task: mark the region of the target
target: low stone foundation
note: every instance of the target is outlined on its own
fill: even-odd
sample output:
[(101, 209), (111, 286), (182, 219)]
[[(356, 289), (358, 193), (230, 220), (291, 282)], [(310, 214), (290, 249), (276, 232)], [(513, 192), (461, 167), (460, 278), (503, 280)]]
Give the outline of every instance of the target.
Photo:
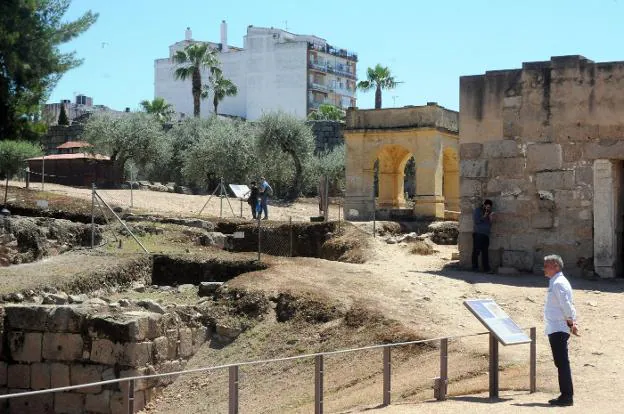
[[(189, 307), (162, 314), (144, 311), (115, 311), (103, 306), (33, 306), (11, 305), (3, 308), (0, 315), (3, 319), (2, 342), (0, 349), (0, 392), (4, 394), (46, 389), (142, 375), (179, 371), (211, 334), (210, 330), (199, 322), (200, 315)], [(14, 398), (0, 403), (0, 411), (10, 413), (58, 413), (81, 412), (114, 414), (127, 412), (127, 383), (116, 383), (64, 392), (52, 393), (24, 398)], [(135, 382), (135, 410), (140, 410), (159, 388), (171, 383), (175, 378), (171, 377)]]

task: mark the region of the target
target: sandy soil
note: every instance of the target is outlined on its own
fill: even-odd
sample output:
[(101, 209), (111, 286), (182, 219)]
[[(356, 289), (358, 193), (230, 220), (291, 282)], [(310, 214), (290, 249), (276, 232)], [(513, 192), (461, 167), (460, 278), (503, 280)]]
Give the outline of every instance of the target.
[[(381, 376), (371, 377), (355, 396), (352, 388), (344, 387), (328, 401), (327, 412), (354, 412), (373, 409), (388, 413), (431, 412), (521, 412), (544, 411), (548, 399), (557, 394), (557, 379), (547, 340), (543, 334), (542, 309), (547, 283), (545, 278), (533, 275), (501, 276), (467, 272), (449, 266), (454, 247), (440, 247), (441, 252), (433, 256), (414, 256), (405, 245), (389, 245), (376, 238), (372, 243), (368, 263), (358, 265), (300, 258), (278, 258), (271, 271), (242, 275), (228, 283), (270, 291), (291, 290), (297, 292), (312, 292), (332, 298), (348, 307), (356, 301), (362, 301), (428, 338), (458, 335), (483, 331), (483, 326), (463, 307), (463, 300), (470, 298), (494, 298), (522, 327), (536, 326), (538, 333), (538, 394), (529, 394), (525, 391), (528, 385), (528, 345), (501, 347), (501, 365), (509, 367), (500, 374), (501, 388), (506, 390), (499, 401), (490, 402), (482, 392), (487, 391), (486, 358), (488, 348), (487, 339), (483, 336), (451, 341), (450, 348), (449, 373), (452, 381), (449, 385), (450, 400), (443, 402), (416, 402), (432, 396), (432, 390), (414, 390), (415, 370), (398, 365), (393, 376), (393, 389), (403, 389), (391, 407), (379, 408), (378, 390)], [(621, 320), (624, 316), (623, 281), (592, 281), (572, 279), (582, 336), (570, 340), (570, 352), (576, 393), (574, 407), (547, 411), (611, 413), (622, 411), (624, 398), (618, 391), (624, 387)], [(139, 191), (134, 191), (134, 205), (146, 211), (187, 215), (199, 212), (208, 197)], [(165, 413), (216, 412), (205, 404), (207, 388), (192, 389), (181, 379), (165, 391), (154, 411)], [(257, 390), (263, 393), (243, 398), (271, 402), (298, 387), (312, 388), (312, 384), (292, 377), (284, 384), (269, 384)], [(306, 220), (319, 212), (313, 201), (286, 206), (272, 206), (271, 218)], [(214, 365), (219, 351), (203, 349), (189, 362), (189, 367)], [(104, 198), (128, 206), (131, 193), (127, 190), (101, 190)], [(45, 191), (60, 192), (87, 199), (91, 197), (89, 189), (73, 189), (48, 184)], [(258, 354), (246, 349), (234, 354), (235, 347), (231, 344), (232, 353), (229, 357), (231, 363)], [(462, 376), (474, 363), (479, 358), (480, 373), (471, 377)], [(208, 213), (219, 216), (219, 199), (213, 199), (208, 207)], [(435, 353), (420, 363), (435, 368), (437, 363)], [(356, 358), (343, 364), (342, 369), (358, 367)], [(252, 412), (260, 412), (251, 401), (247, 403)], [(227, 385), (223, 382), (222, 387), (225, 393)]]
[[(270, 271), (241, 276), (229, 282), (232, 286), (246, 286), (271, 292), (287, 290), (320, 294), (349, 306), (356, 301), (364, 301), (372, 308), (382, 311), (386, 317), (398, 320), (428, 338), (459, 335), (483, 331), (483, 327), (462, 304), (465, 298), (494, 298), (523, 327), (537, 326), (538, 335), (538, 394), (528, 394), (528, 344), (500, 348), (501, 366), (507, 367), (500, 375), (501, 399), (492, 404), (482, 392), (487, 391), (486, 356), (488, 350), (487, 336), (480, 336), (450, 341), (450, 400), (440, 403), (417, 403), (433, 396), (432, 390), (417, 389), (413, 369), (397, 365), (393, 379), (396, 405), (379, 410), (383, 412), (483, 412), (495, 409), (500, 412), (542, 411), (550, 398), (557, 395), (557, 379), (546, 337), (543, 333), (542, 308), (547, 282), (545, 278), (533, 275), (502, 276), (467, 272), (448, 266), (453, 247), (440, 246), (441, 252), (433, 256), (413, 256), (403, 245), (387, 245), (378, 239), (373, 242), (373, 254), (369, 262), (362, 265), (329, 262), (316, 259), (276, 259), (280, 263)], [(621, 299), (624, 285), (619, 282), (574, 280), (573, 284), (583, 337), (571, 339), (570, 352), (576, 389), (575, 406), (566, 412), (617, 412), (623, 404), (623, 397), (615, 391), (624, 385), (624, 376), (620, 375), (624, 361), (620, 354), (622, 335), (620, 318), (624, 317), (624, 304)], [(379, 408), (378, 381), (357, 389), (346, 387), (327, 400), (327, 412), (356, 412)], [(153, 412), (212, 412), (205, 404), (205, 393), (185, 393), (190, 385), (182, 379), (166, 391)], [(247, 393), (264, 392), (247, 399), (273, 400), (282, 398), (280, 393), (308, 384), (291, 376), (291, 388), (246, 389)], [(188, 366), (210, 366), (216, 353), (200, 353)], [(435, 352), (419, 363), (424, 372), (436, 372), (437, 356)], [(255, 412), (280, 412), (248, 402), (245, 407)], [(342, 364), (341, 369), (354, 368), (367, 358), (355, 358)], [(229, 362), (240, 361), (246, 354), (232, 355)]]
[[(212, 197), (208, 195), (190, 195), (142, 190), (106, 190), (102, 189), (97, 192), (109, 204), (127, 208), (131, 206), (137, 211), (154, 214), (192, 216), (196, 216), (205, 205), (201, 215), (205, 217), (241, 217), (241, 204), (240, 199)], [(309, 221), (309, 217), (318, 215), (318, 201), (314, 199), (302, 199), (295, 203), (285, 204), (277, 200), (269, 200), (269, 218), (273, 220), (280, 220)], [(55, 184), (46, 183), (44, 187), (45, 192), (67, 195), (91, 201), (91, 189), (85, 188), (76, 188)], [(338, 205), (330, 205), (329, 212), (331, 220), (338, 219)], [(246, 218), (251, 218), (250, 206), (243, 201), (242, 206), (242, 215)], [(9, 186), (24, 187), (25, 183), (17, 181), (10, 181)], [(41, 183), (33, 183), (30, 188), (34, 190), (41, 190)], [(49, 208), (55, 208), (51, 204)]]

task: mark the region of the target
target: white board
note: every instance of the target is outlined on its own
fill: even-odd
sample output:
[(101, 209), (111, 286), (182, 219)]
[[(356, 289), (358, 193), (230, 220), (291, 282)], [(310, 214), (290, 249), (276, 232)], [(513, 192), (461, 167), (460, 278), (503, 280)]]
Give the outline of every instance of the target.
[(464, 305), (485, 325), (488, 330), (494, 334), (503, 345), (509, 345), (527, 343), (532, 341), (526, 334), (499, 306), (493, 299), (476, 299), (474, 300), (468, 300), (464, 301)]
[(48, 201), (46, 200), (36, 200), (36, 204), (38, 208), (47, 209), (48, 207)]
[(246, 199), (251, 191), (247, 185), (243, 185), (229, 184), (229, 186), (232, 191), (237, 198)]

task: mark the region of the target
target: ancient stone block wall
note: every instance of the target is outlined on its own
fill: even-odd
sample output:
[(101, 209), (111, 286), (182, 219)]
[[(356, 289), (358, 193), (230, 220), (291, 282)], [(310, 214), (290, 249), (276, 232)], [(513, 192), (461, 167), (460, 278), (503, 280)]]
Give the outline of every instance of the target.
[(553, 253), (562, 255), (568, 273), (574, 275), (591, 274), (595, 269), (601, 277), (613, 277), (621, 266), (622, 225), (620, 212), (622, 163), (624, 156), (624, 62), (596, 63), (579, 56), (562, 56), (543, 62), (524, 63), (522, 69), (488, 72), (484, 75), (462, 77), (460, 83), (460, 177), (461, 211), (459, 244), (462, 265), (470, 266), (472, 245), (472, 210), (486, 198), (493, 199), (496, 216), (490, 241), (490, 257), (493, 267), (503, 266), (540, 273), (544, 255)]
[(539, 143), (510, 139), (483, 143), (469, 143), (461, 145), (461, 187), (460, 246), (461, 260), (466, 265), (470, 264), (472, 243), (472, 209), (488, 197), (494, 201), (495, 219), (490, 240), (490, 262), (493, 267), (512, 267), (518, 270), (541, 273), (544, 254), (556, 253), (561, 255), (568, 271), (577, 275), (593, 256), (593, 181), (592, 162), (577, 160), (563, 165), (563, 154), (565, 146), (555, 143)]
[(315, 153), (320, 153), (331, 150), (337, 146), (344, 143), (343, 130), (343, 123), (336, 121), (322, 121), (324, 120), (314, 121), (312, 120), (305, 123), (310, 126), (315, 137)]
[[(11, 393), (46, 389), (149, 374), (179, 371), (211, 333), (191, 317), (184, 322), (176, 312), (163, 314), (144, 311), (129, 311), (115, 313), (93, 312), (93, 308), (78, 306), (27, 306), (13, 305), (4, 307), (4, 327), (0, 363), (0, 393)], [(0, 412), (17, 413), (64, 413), (68, 412), (127, 413), (127, 383), (105, 385), (79, 389), (67, 392), (44, 394), (31, 397), (9, 399), (5, 406), (0, 406)], [(152, 396), (155, 391), (173, 381), (174, 377), (164, 377), (159, 380), (135, 381), (135, 410), (141, 409)]]

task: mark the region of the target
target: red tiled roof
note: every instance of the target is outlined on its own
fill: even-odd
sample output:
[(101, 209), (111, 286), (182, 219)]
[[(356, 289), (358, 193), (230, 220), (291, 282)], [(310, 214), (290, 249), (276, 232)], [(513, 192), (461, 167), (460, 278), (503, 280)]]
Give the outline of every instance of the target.
[[(60, 154), (46, 155), (44, 160), (59, 160), (80, 159), (85, 159), (106, 160), (110, 160), (110, 157), (99, 154), (76, 153), (74, 154)], [(45, 157), (33, 157), (35, 158), (30, 158), (25, 161), (37, 160), (41, 160)]]
[(90, 143), (82, 141), (68, 141), (56, 147), (58, 149), (62, 149), (79, 148), (92, 146)]

